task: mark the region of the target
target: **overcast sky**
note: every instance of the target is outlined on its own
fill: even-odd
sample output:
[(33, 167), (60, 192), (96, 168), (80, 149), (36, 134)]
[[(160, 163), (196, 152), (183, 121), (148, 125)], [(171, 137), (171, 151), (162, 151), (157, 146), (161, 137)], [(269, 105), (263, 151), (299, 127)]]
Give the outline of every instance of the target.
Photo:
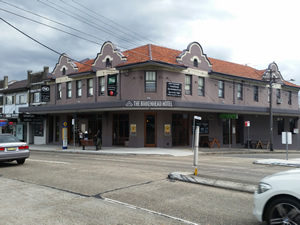
[[(60, 53), (66, 53), (71, 57), (77, 60), (88, 58), (95, 58), (105, 40), (109, 40), (122, 50), (130, 49), (142, 45), (150, 43), (179, 50), (185, 49), (190, 42), (196, 41), (200, 43), (205, 53), (210, 57), (247, 65), (260, 69), (264, 69), (275, 60), (285, 80), (295, 79), (296, 84), (300, 84), (300, 34), (299, 30), (300, 12), (300, 1), (293, 0), (189, 0), (67, 0), (0, 0), (0, 17), (33, 38)], [(19, 80), (26, 79), (27, 70), (41, 71), (44, 66), (49, 66), (51, 72), (58, 60), (59, 55), (38, 44), (0, 20), (0, 80), (5, 75), (9, 75), (9, 80)], [(12, 14), (3, 10), (49, 25), (81, 37), (88, 40), (81, 39)], [(40, 17), (18, 9), (13, 6), (24, 9), (44, 17)], [(60, 23), (50, 22), (47, 18)], [(5, 2), (15, 5), (7, 5)]]

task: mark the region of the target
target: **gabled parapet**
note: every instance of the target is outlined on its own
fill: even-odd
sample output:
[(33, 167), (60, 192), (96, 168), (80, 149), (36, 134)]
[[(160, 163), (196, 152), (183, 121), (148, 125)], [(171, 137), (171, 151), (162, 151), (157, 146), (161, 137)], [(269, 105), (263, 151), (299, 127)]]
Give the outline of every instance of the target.
[(92, 66), (94, 71), (100, 70), (102, 69), (113, 68), (125, 61), (127, 60), (126, 58), (120, 50), (116, 48), (114, 44), (112, 42), (108, 41), (102, 45), (100, 52), (97, 55)]
[(78, 68), (75, 62), (68, 57), (64, 52), (59, 58), (58, 62), (55, 67), (52, 73), (56, 78), (59, 77), (69, 74), (76, 73), (78, 70)]
[(183, 50), (181, 54), (177, 57), (177, 62), (182, 64), (190, 68), (192, 68), (202, 70), (209, 72), (211, 71), (212, 67), (212, 66), (207, 56), (203, 52), (203, 50), (201, 46), (198, 42), (191, 42), (187, 47), (187, 49)]

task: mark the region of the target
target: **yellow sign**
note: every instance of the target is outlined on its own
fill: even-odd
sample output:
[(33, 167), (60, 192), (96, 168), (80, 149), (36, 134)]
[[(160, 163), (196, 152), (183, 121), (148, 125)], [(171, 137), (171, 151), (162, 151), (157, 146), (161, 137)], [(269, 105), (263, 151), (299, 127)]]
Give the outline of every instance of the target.
[(136, 135), (136, 124), (131, 124), (130, 127), (130, 133), (132, 136)]
[(66, 121), (64, 122), (63, 123), (63, 128), (66, 128), (68, 124)]
[(164, 132), (166, 136), (170, 135), (171, 133), (171, 125), (169, 124), (165, 124), (164, 127)]

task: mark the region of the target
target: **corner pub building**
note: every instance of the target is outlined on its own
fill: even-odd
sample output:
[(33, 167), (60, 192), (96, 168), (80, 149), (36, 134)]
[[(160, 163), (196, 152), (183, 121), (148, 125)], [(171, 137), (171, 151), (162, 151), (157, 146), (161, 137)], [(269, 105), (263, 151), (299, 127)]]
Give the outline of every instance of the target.
[[(285, 145), (281, 145), (281, 131), (291, 131), (293, 143), (290, 148), (297, 149), (300, 143), (298, 132), (299, 120), (298, 92), (300, 87), (284, 80), (276, 63), (272, 62), (266, 70), (258, 70), (247, 66), (207, 57), (199, 43), (195, 42), (190, 43), (185, 50), (180, 51), (150, 44), (121, 52), (115, 47), (113, 43), (108, 41), (103, 44), (95, 59), (86, 59), (80, 62), (74, 61), (65, 54), (61, 55), (52, 73), (52, 79), (48, 84), (50, 88), (50, 101), (40, 106), (32, 106), (20, 109), (24, 113), (44, 115), (44, 144), (53, 143), (62, 144), (62, 132), (63, 124), (67, 125), (68, 135), (68, 143), (72, 145), (75, 131), (76, 141), (78, 130), (88, 131), (90, 139), (96, 134), (97, 130), (102, 129), (102, 146), (157, 147), (192, 146), (193, 128), (193, 116), (199, 116), (203, 119), (196, 124), (200, 127), (200, 146), (207, 147), (210, 143), (215, 147), (244, 147), (247, 140), (260, 141), (266, 145), (269, 139), (269, 133), (270, 77), (272, 81), (273, 143), (275, 149), (284, 149)], [(245, 127), (245, 121), (250, 121), (250, 127)]]

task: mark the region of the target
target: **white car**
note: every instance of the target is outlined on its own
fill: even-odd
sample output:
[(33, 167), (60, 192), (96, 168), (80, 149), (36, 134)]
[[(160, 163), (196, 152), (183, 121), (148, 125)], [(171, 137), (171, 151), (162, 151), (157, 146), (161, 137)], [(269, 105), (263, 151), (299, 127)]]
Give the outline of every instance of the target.
[(261, 180), (256, 191), (254, 195), (254, 208), (253, 213), (260, 222), (265, 221), (269, 224), (299, 225), (300, 225), (300, 169), (295, 169), (277, 173), (266, 177)]
[(19, 140), (14, 136), (10, 134), (0, 134), (0, 162), (7, 162), (16, 160), (18, 164), (24, 164), (25, 160), (30, 156), (29, 147), (26, 143)]

